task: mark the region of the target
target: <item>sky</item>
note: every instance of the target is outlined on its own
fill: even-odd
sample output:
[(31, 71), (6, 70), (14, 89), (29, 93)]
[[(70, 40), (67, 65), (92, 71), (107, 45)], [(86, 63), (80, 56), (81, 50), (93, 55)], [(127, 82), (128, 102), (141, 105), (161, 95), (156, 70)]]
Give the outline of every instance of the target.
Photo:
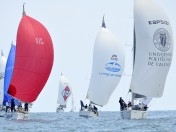
[[(133, 10), (133, 0), (90, 0), (86, 1), (80, 0), (29, 0), (31, 1), (23, 0), (0, 0), (0, 47), (7, 58), (12, 40), (15, 44), (18, 25), (22, 16), (22, 5), (25, 3), (26, 14), (34, 18), (42, 23), (46, 27), (50, 34), (53, 42), (54, 50), (54, 62), (51, 74), (45, 86), (35, 102), (33, 102), (33, 106), (30, 112), (55, 112), (57, 105), (57, 99), (59, 84), (59, 77), (61, 73), (69, 79), (75, 100), (76, 106), (76, 111), (79, 111), (80, 107), (80, 100), (85, 100), (90, 78), (92, 65), (93, 49), (96, 36), (101, 27), (102, 18), (104, 14), (106, 26), (121, 42), (124, 48), (126, 57), (126, 64), (123, 76), (119, 84), (109, 100), (108, 104), (101, 108), (101, 111), (119, 111), (119, 105), (118, 101), (119, 97), (128, 98), (128, 94), (127, 93), (129, 88), (131, 75), (130, 72), (132, 67), (129, 62), (132, 45), (132, 30), (133, 16), (132, 18)], [(174, 51), (172, 64), (166, 80), (164, 92), (162, 98), (153, 99), (149, 106), (149, 110), (176, 110), (176, 103), (173, 101), (176, 100), (176, 85), (175, 81), (176, 77), (176, 47)], [(173, 29), (174, 42), (176, 42), (176, 0), (153, 0), (163, 7), (169, 18)], [(71, 100), (69, 100), (66, 111), (69, 111), (71, 106)]]

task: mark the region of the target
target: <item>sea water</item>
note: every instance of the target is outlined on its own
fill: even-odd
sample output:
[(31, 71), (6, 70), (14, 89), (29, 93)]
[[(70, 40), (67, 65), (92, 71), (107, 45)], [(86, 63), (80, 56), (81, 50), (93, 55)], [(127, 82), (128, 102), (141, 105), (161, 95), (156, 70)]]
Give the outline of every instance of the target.
[(120, 119), (120, 113), (118, 112), (100, 112), (98, 118), (89, 118), (79, 117), (79, 112), (47, 113), (31, 113), (30, 118), (30, 119), (26, 121), (22, 120), (18, 120), (4, 119), (2, 116), (0, 119), (0, 132), (176, 132), (176, 111), (150, 111), (148, 116), (147, 119), (135, 120)]

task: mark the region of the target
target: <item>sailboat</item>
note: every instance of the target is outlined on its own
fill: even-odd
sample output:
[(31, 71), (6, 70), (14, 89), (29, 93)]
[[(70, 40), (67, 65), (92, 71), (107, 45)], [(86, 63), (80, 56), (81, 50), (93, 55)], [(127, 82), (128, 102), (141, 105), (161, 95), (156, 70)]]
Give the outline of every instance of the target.
[[(18, 27), (16, 43), (16, 51), (14, 68), (12, 78), (10, 82), (9, 88), (7, 93), (13, 97), (14, 98), (18, 99), (20, 102), (29, 103), (29, 104), (35, 101), (44, 87), (48, 79), (53, 66), (54, 54), (52, 41), (50, 36), (47, 30), (41, 23), (27, 15), (26, 14), (24, 8), (24, 4), (23, 7), (23, 15)], [(26, 110), (25, 113), (20, 107), (19, 111), (14, 114), (13, 118), (18, 119), (29, 119), (29, 114)]]
[(102, 26), (96, 38), (94, 46), (93, 54), (93, 58), (92, 71), (88, 89), (86, 98), (90, 100), (90, 102), (89, 106), (85, 106), (83, 102), (81, 100), (81, 108), (79, 112), (79, 116), (88, 117), (97, 117), (98, 115), (98, 111), (96, 106), (103, 106), (107, 104), (109, 100), (110, 97), (116, 88), (119, 83), (123, 73), (124, 68), (125, 58), (123, 48), (121, 44), (113, 34), (107, 29), (105, 23), (104, 18), (103, 16)]
[(59, 79), (59, 89), (58, 94), (57, 107), (56, 112), (64, 112), (64, 108), (66, 108), (67, 102), (69, 99), (72, 93), (71, 87), (69, 81), (65, 76), (61, 74), (60, 78)]
[(5, 110), (3, 106), (4, 92), (4, 75), (5, 71), (6, 59), (4, 55), (2, 50), (1, 50), (0, 65), (0, 117), (3, 117), (5, 112)]
[(173, 37), (171, 25), (169, 20), (166, 14), (162, 8), (151, 0), (135, 0), (134, 3), (134, 50), (133, 69), (131, 82), (129, 91), (131, 95), (131, 102), (132, 106), (128, 107), (124, 107), (121, 111), (121, 117), (124, 119), (141, 119), (146, 118), (148, 114), (147, 109), (148, 111), (148, 105), (152, 98), (158, 98), (162, 97), (166, 80), (167, 75), (172, 61), (173, 49)]

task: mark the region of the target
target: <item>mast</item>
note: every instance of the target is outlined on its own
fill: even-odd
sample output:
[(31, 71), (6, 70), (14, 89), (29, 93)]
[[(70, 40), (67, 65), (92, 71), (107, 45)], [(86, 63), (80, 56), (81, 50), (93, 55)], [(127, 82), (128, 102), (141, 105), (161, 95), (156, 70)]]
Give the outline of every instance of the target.
[(104, 17), (103, 15), (102, 26), (102, 27), (106, 28), (105, 21), (104, 22)]
[(25, 7), (25, 3), (23, 3), (23, 13), (22, 14), (23, 16), (26, 15), (25, 9), (24, 5)]
[[(134, 33), (133, 37), (134, 35), (133, 42), (133, 71), (134, 69), (135, 59), (135, 55), (136, 45), (136, 41), (135, 28), (135, 23), (134, 26)], [(131, 89), (130, 87), (129, 92), (133, 93), (132, 94), (131, 102), (133, 106), (134, 104), (134, 100), (135, 96), (134, 98), (135, 95), (133, 94), (136, 94), (132, 92)]]

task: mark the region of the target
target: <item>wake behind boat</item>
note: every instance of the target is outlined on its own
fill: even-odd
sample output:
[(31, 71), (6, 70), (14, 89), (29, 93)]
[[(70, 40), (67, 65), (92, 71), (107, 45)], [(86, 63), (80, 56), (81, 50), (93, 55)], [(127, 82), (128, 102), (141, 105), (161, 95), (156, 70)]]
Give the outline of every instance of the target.
[(132, 97), (130, 102), (128, 102), (132, 104), (129, 106), (121, 100), (121, 111), (121, 118), (126, 119), (142, 119), (147, 117), (148, 103), (154, 98), (160, 98), (163, 94), (166, 78), (171, 64), (173, 52), (173, 35), (171, 25), (169, 20), (166, 14), (163, 9), (153, 2), (153, 0), (135, 0), (134, 3), (134, 48), (133, 70), (130, 88), (129, 92), (130, 92)]
[(99, 116), (97, 106), (103, 106), (107, 104), (112, 93), (113, 93), (117, 86), (120, 80), (123, 73), (125, 59), (123, 49), (121, 45), (114, 35), (107, 29), (104, 21), (104, 17), (103, 16), (102, 26), (96, 38), (94, 48), (93, 54), (93, 58), (92, 71), (88, 90), (87, 92), (87, 96), (86, 98), (90, 100), (90, 104), (88, 106), (83, 104), (82, 100), (81, 103), (81, 108), (79, 114), (79, 116), (88, 117), (95, 117)]

